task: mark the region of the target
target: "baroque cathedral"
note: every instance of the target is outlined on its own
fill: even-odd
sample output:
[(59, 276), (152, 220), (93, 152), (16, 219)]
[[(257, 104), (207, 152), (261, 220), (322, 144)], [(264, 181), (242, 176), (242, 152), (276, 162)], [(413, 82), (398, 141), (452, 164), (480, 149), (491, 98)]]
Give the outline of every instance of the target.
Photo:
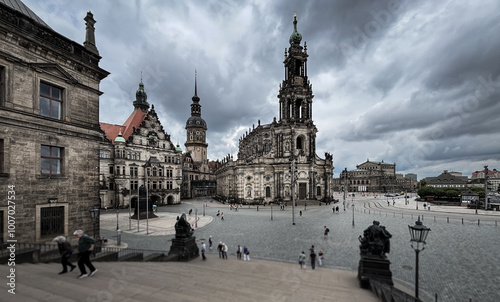
[(216, 170), (217, 188), (217, 195), (224, 199), (239, 202), (256, 202), (265, 204), (271, 202), (291, 201), (294, 193), (296, 200), (330, 201), (332, 197), (333, 156), (326, 152), (324, 160), (316, 154), (316, 137), (317, 129), (312, 119), (312, 101), (313, 97), (312, 88), (307, 75), (307, 45), (301, 46), (302, 35), (297, 31), (297, 19), (295, 14), (293, 23), (294, 29), (289, 40), (290, 46), (285, 52), (284, 66), (285, 70), (285, 78), (280, 85), (278, 97), (279, 101), (279, 119), (274, 118), (270, 124), (261, 124), (259, 119), (257, 127), (253, 127), (240, 138), (238, 156), (236, 161), (230, 154), (217, 164)]

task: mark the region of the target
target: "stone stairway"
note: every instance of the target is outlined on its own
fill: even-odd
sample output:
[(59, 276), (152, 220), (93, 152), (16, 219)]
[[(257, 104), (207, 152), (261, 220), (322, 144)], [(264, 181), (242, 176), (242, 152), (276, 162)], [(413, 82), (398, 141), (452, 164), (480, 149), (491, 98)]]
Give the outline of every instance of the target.
[[(8, 294), (7, 287), (3, 281), (0, 301), (21, 301), (25, 302), (38, 301), (156, 301), (250, 301), (357, 301), (361, 302), (380, 301), (371, 291), (359, 288), (355, 272), (342, 271), (322, 268), (301, 270), (297, 264), (282, 263), (259, 260), (244, 261), (231, 257), (227, 260), (222, 260), (213, 254), (208, 254), (209, 260), (203, 261), (198, 258), (188, 262), (93, 262), (98, 271), (93, 277), (78, 279), (79, 271), (77, 267), (72, 273), (58, 275), (62, 265), (55, 263), (25, 263), (16, 265), (16, 295)], [(6, 273), (9, 267), (2, 265), (0, 268)]]

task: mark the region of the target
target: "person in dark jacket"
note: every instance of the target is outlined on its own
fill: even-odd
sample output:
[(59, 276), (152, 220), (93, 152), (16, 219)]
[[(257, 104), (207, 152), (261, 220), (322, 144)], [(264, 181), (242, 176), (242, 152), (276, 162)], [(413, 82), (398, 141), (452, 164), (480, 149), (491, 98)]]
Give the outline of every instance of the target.
[(53, 239), (53, 241), (57, 242), (60, 255), (61, 255), (61, 263), (63, 267), (63, 270), (58, 274), (63, 274), (68, 272), (67, 268), (69, 265), (70, 269), (70, 273), (72, 271), (77, 267), (68, 261), (72, 254), (72, 248), (70, 243), (65, 240), (67, 239), (63, 236), (58, 236)]
[(78, 244), (78, 249), (79, 255), (78, 266), (81, 273), (78, 277), (79, 279), (84, 278), (88, 276), (85, 268), (85, 264), (90, 270), (90, 277), (92, 277), (97, 271), (90, 261), (90, 256), (95, 246), (95, 240), (87, 235), (81, 230), (77, 230), (72, 234), (79, 239)]

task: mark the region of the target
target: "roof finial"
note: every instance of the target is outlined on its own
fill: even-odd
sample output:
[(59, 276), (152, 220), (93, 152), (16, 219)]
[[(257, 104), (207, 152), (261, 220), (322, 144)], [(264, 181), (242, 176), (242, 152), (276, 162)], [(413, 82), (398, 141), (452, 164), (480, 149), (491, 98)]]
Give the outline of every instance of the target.
[(141, 71), (141, 84), (142, 82), (142, 69)]
[(195, 96), (197, 96), (197, 71), (195, 68)]

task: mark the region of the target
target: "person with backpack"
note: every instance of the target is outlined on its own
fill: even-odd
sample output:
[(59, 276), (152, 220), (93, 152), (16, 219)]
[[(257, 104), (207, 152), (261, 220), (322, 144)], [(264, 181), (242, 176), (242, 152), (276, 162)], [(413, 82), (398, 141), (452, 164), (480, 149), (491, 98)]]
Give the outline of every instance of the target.
[(303, 250), (299, 256), (299, 264), (301, 268), (301, 269), (305, 269), (305, 266), (306, 256), (304, 251)]
[(324, 238), (327, 239), (328, 239), (328, 235), (330, 231), (325, 225), (324, 228)]

